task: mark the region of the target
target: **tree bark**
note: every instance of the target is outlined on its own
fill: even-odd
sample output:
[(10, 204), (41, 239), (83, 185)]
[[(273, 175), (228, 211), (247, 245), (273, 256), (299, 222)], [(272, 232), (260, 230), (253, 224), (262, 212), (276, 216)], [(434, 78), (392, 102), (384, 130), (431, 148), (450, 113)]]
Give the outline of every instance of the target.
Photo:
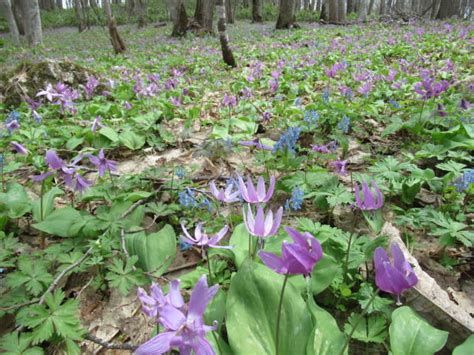
[(368, 15), (369, 15), (373, 12), (373, 8), (374, 6), (375, 0), (370, 0), (368, 11)]
[(209, 33), (213, 33), (213, 18), (214, 0), (196, 0), (196, 9), (194, 17), (195, 22), (199, 24), (201, 31)]
[(5, 15), (8, 23), (10, 34), (11, 34), (13, 43), (17, 46), (21, 45), (20, 44), (20, 36), (17, 24), (14, 16), (13, 11), (10, 0), (0, 0), (0, 8)]
[(234, 24), (235, 20), (234, 19), (234, 13), (232, 4), (232, 0), (225, 0), (226, 18), (226, 22), (229, 24)]
[(63, 9), (63, 1), (61, 0), (56, 0), (56, 8), (61, 9)]
[(437, 19), (445, 19), (458, 15), (459, 8), (460, 2), (459, 0), (441, 0), (439, 11), (437, 15)]
[(40, 12), (38, 0), (19, 0), (20, 8), (22, 13), (23, 25), (25, 33), (29, 46), (34, 46), (38, 45), (42, 43), (42, 30)]
[(337, 14), (338, 12), (337, 19), (338, 23), (342, 24), (346, 22), (346, 13), (345, 4), (345, 0), (337, 0)]
[(320, 20), (325, 21), (329, 21), (328, 12), (328, 0), (322, 0), (320, 16)]
[(174, 37), (184, 37), (186, 34), (188, 26), (188, 20), (185, 6), (183, 0), (173, 0), (173, 7), (171, 13), (173, 24), (173, 30), (171, 36)]
[(338, 23), (338, 0), (329, 0), (326, 2), (327, 6), (328, 18), (328, 22), (333, 23)]
[(113, 16), (109, 0), (102, 0), (103, 7), (108, 21), (108, 25), (111, 43), (116, 54), (122, 53), (126, 51), (126, 47), (119, 34), (117, 27), (116, 22)]
[(381, 0), (380, 9), (380, 15), (385, 15), (386, 11), (386, 0)]
[(365, 22), (367, 20), (368, 8), (368, 0), (360, 0), (359, 12), (358, 16), (358, 20), (361, 21)]
[(431, 9), (431, 14), (430, 18), (433, 19), (435, 19), (436, 18), (439, 11), (440, 6), (441, 2), (441, 0), (433, 0), (434, 3)]
[(74, 0), (74, 4), (76, 17), (78, 24), (78, 29), (79, 33), (83, 32), (86, 28), (86, 26), (82, 10), (82, 5), (80, 1), (81, 0)]
[(218, 24), (217, 24), (222, 52), (224, 62), (233, 68), (237, 66), (236, 62), (231, 49), (229, 45), (229, 40), (226, 31), (226, 11), (224, 3), (224, 0), (216, 0), (216, 11), (218, 15)]
[(280, 0), (279, 12), (279, 16), (276, 25), (276, 29), (290, 29), (298, 26), (296, 22), (294, 10), (295, 10), (295, 0)]
[(252, 0), (252, 23), (259, 23), (263, 22), (262, 13), (262, 0)]
[(147, 0), (136, 0), (135, 5), (135, 11), (138, 18), (138, 27), (141, 28), (145, 27), (147, 24)]

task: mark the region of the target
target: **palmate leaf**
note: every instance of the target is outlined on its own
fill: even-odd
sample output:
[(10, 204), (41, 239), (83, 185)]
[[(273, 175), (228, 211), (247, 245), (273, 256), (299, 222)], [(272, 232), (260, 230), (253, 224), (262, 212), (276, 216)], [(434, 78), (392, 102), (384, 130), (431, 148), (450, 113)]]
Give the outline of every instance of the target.
[(31, 337), (32, 344), (37, 344), (49, 339), (54, 335), (58, 336), (64, 339), (77, 340), (81, 339), (83, 332), (80, 326), (80, 323), (77, 317), (78, 307), (78, 302), (75, 300), (69, 300), (64, 303), (64, 294), (60, 289), (52, 294), (50, 293), (46, 295), (44, 304), (38, 304), (23, 308), (19, 312), (17, 316), (17, 323), (32, 330)]
[(369, 342), (382, 343), (386, 338), (388, 334), (387, 331), (387, 323), (384, 317), (380, 315), (367, 315), (359, 322), (360, 314), (353, 313), (349, 318), (347, 323), (345, 324), (344, 329), (345, 333), (349, 334), (352, 330), (355, 325), (356, 329), (352, 336), (353, 338), (363, 342)]
[(35, 296), (39, 295), (53, 280), (52, 275), (47, 272), (46, 264), (42, 261), (38, 260), (33, 260), (26, 257), (21, 257), (18, 262), (18, 271), (8, 274), (6, 280), (7, 287), (14, 288), (24, 286), (28, 292)]
[(31, 341), (31, 335), (24, 333), (13, 332), (3, 336), (0, 342), (0, 348), (3, 352), (1, 353), (4, 355), (40, 355), (44, 354), (43, 350), (39, 347), (30, 347)]
[(143, 273), (137, 270), (133, 270), (133, 265), (137, 262), (138, 258), (137, 256), (133, 256), (128, 258), (125, 264), (121, 259), (114, 259), (113, 264), (107, 268), (111, 271), (106, 274), (106, 278), (109, 282), (110, 286), (118, 288), (121, 293), (125, 295), (129, 293), (130, 289), (137, 286), (142, 285), (146, 282), (146, 278), (144, 277)]

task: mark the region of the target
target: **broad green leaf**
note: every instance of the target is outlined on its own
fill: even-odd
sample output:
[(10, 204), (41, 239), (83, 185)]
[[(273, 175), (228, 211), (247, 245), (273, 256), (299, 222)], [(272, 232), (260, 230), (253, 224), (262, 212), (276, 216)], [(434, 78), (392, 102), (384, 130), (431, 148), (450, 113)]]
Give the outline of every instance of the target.
[(389, 328), (391, 350), (393, 355), (428, 355), (433, 354), (443, 348), (448, 338), (448, 332), (432, 327), (427, 321), (423, 319), (408, 306), (404, 306), (395, 310), (392, 314), (392, 322)]
[(221, 289), (220, 289), (209, 303), (204, 314), (205, 323), (210, 325), (217, 321), (218, 325), (222, 324), (225, 316), (226, 306), (226, 293)]
[(36, 222), (40, 222), (52, 213), (54, 209), (54, 199), (58, 196), (65, 194), (62, 190), (57, 187), (53, 187), (53, 188), (43, 195), (42, 201), (43, 211), (43, 217), (41, 217), (41, 197), (33, 202), (32, 211), (33, 217)]
[[(232, 251), (235, 257), (235, 263), (237, 267), (240, 267), (244, 260), (248, 257), (249, 253), (249, 234), (244, 223), (240, 223), (242, 224), (237, 225), (234, 230), (229, 242), (229, 245), (233, 246)], [(254, 243), (256, 238), (252, 238)]]
[[(226, 324), (231, 347), (235, 355), (260, 354), (275, 354), (275, 337), (277, 312), (283, 280), (283, 276), (277, 274), (263, 266), (248, 260), (242, 266), (232, 279), (228, 295), (226, 308), (227, 318)], [(280, 354), (304, 354), (312, 326), (310, 317), (305, 304), (300, 294), (288, 283), (285, 292), (283, 303), (280, 328)]]
[(473, 353), (474, 345), (474, 335), (471, 335), (460, 345), (455, 348), (452, 354), (453, 355), (470, 355)]
[(126, 246), (130, 255), (136, 255), (138, 259), (137, 265), (146, 271), (155, 273), (154, 275), (159, 276), (164, 273), (174, 260), (176, 256), (176, 235), (171, 225), (166, 225), (158, 232), (146, 235), (144, 232), (136, 233), (131, 233), (126, 236)]
[(128, 148), (132, 150), (136, 150), (142, 148), (145, 143), (145, 139), (144, 137), (137, 134), (132, 131), (127, 131), (120, 134), (120, 142), (123, 144)]
[(70, 231), (71, 227), (75, 224), (79, 222), (82, 218), (78, 211), (71, 207), (66, 207), (64, 208), (58, 209), (53, 212), (45, 218), (45, 220), (39, 223), (33, 224), (34, 228), (52, 235), (63, 237), (69, 237), (74, 236)]
[(119, 140), (119, 136), (116, 131), (109, 127), (103, 127), (98, 131), (100, 135), (101, 135), (107, 138), (111, 141), (113, 142), (117, 142)]
[(31, 207), (31, 203), (26, 191), (23, 186), (17, 183), (12, 183), (7, 185), (7, 189), (5, 193), (0, 193), (0, 210), (6, 210), (9, 218), (13, 219), (22, 217), (25, 214), (30, 211)]
[(353, 313), (349, 318), (347, 323), (345, 324), (344, 329), (345, 333), (348, 334), (356, 327), (355, 331), (352, 336), (353, 338), (363, 342), (371, 342), (382, 343), (387, 336), (386, 322), (385, 318), (381, 315), (367, 315), (360, 321), (360, 314)]
[(4, 335), (0, 343), (0, 349), (3, 349), (2, 355), (40, 355), (44, 354), (43, 350), (39, 347), (31, 347), (30, 344), (31, 343), (30, 336), (26, 333), (11, 332)]
[(325, 254), (321, 260), (316, 264), (311, 274), (311, 290), (313, 293), (315, 295), (325, 290), (332, 282), (337, 273), (340, 268), (333, 257)]

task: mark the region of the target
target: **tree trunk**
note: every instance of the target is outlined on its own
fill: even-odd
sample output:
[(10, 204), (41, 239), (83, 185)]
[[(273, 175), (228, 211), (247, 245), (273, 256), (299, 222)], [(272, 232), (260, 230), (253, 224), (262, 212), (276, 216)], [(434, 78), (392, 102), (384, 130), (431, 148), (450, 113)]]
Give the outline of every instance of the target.
[(218, 15), (218, 24), (217, 24), (222, 52), (224, 62), (233, 68), (237, 66), (236, 62), (231, 49), (229, 45), (229, 40), (226, 31), (226, 10), (224, 4), (224, 0), (216, 0), (216, 11)]
[(263, 22), (262, 13), (262, 0), (252, 0), (252, 23), (259, 23)]
[(61, 9), (63, 9), (63, 1), (61, 0), (56, 0), (56, 8)]
[(136, 0), (135, 5), (135, 11), (138, 18), (138, 27), (141, 28), (145, 27), (147, 24), (147, 0)]
[(38, 0), (20, 0), (20, 7), (22, 14), (23, 21), (23, 25), (25, 33), (29, 46), (34, 46), (38, 45), (42, 43), (42, 30), (40, 12)]
[(338, 23), (338, 0), (327, 0), (326, 5), (327, 3), (328, 21), (328, 22), (333, 23)]
[(194, 17), (195, 22), (197, 22), (201, 28), (201, 31), (209, 33), (213, 33), (213, 18), (214, 0), (196, 0), (196, 9)]
[(346, 13), (345, 4), (345, 0), (337, 0), (337, 14), (338, 12), (337, 19), (338, 23), (342, 24), (346, 22)]
[(188, 25), (188, 20), (185, 6), (183, 0), (173, 0), (173, 7), (171, 13), (173, 24), (173, 30), (171, 36), (174, 37), (181, 37), (185, 36), (187, 31)]
[(116, 54), (122, 53), (126, 51), (126, 47), (119, 34), (117, 28), (116, 22), (113, 16), (109, 0), (102, 0), (103, 7), (108, 21), (108, 25), (111, 43)]
[(460, 2), (459, 0), (441, 0), (439, 11), (437, 15), (437, 19), (445, 19), (458, 15), (458, 13)]
[(368, 0), (360, 0), (360, 3), (358, 16), (358, 20), (361, 21), (365, 22), (367, 20), (368, 8)]
[(376, 0), (370, 0), (368, 11), (368, 15), (370, 15), (372, 13), (375, 1)]
[(295, 6), (295, 0), (280, 0), (279, 12), (279, 16), (276, 25), (276, 29), (290, 29), (294, 27), (298, 27), (295, 21), (295, 12), (294, 14)]
[(232, 0), (225, 0), (226, 15), (226, 19), (228, 24), (234, 24), (234, 13), (232, 4)]
[(320, 16), (320, 20), (325, 21), (329, 21), (328, 12), (328, 0), (322, 0)]
[(86, 28), (86, 26), (82, 10), (82, 5), (80, 0), (74, 0), (74, 4), (76, 17), (78, 24), (78, 30), (80, 33), (84, 31)]
[(381, 0), (380, 11), (380, 15), (385, 15), (386, 11), (386, 0)]
[(20, 36), (17, 24), (14, 16), (13, 11), (10, 0), (0, 0), (0, 10), (4, 13), (8, 23), (10, 34), (11, 34), (13, 43), (17, 46), (20, 45)]
[(430, 18), (433, 19), (435, 19), (436, 18), (439, 11), (440, 6), (441, 2), (441, 0), (433, 0), (434, 2), (434, 3), (431, 9), (431, 14)]
[(354, 12), (354, 1), (356, 0), (348, 0), (347, 3), (347, 14), (349, 14), (353, 12)]

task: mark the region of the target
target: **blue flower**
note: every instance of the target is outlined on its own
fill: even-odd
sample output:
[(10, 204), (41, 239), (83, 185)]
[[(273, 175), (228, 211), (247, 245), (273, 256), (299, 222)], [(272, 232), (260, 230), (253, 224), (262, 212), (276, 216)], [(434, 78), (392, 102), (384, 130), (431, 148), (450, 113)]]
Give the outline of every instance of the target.
[(474, 169), (467, 169), (463, 174), (463, 175), (454, 180), (453, 184), (456, 188), (456, 191), (461, 192), (465, 191), (469, 188), (470, 184), (474, 183)]
[(304, 111), (304, 121), (309, 124), (314, 125), (316, 126), (314, 127), (318, 127), (318, 122), (320, 117), (318, 113), (314, 110)]
[(323, 92), (322, 97), (324, 102), (327, 103), (329, 102), (329, 97), (330, 93), (329, 89), (325, 88)]
[(390, 99), (389, 102), (394, 108), (399, 109), (401, 107), (399, 103), (396, 101), (392, 99)]
[(188, 250), (192, 248), (192, 245), (181, 240), (179, 240), (179, 247), (180, 251), (182, 251), (183, 252)]
[(183, 179), (185, 177), (186, 173), (185, 169), (184, 168), (180, 166), (175, 169), (175, 174), (178, 178)]
[(301, 209), (304, 198), (304, 192), (298, 187), (297, 187), (292, 190), (292, 194), (291, 198), (286, 201), (285, 206), (284, 205), (285, 210), (291, 210), (296, 211)]
[(339, 123), (338, 122), (337, 128), (343, 132), (344, 134), (348, 133), (350, 126), (350, 120), (345, 114)]
[(5, 124), (7, 124), (13, 121), (20, 121), (20, 113), (14, 110), (7, 115), (6, 121), (5, 119)]
[(210, 199), (204, 198), (201, 203), (200, 206), (200, 207), (205, 208), (207, 208), (208, 212), (212, 212), (212, 205), (210, 201), (208, 200)]
[(273, 147), (273, 153), (276, 153), (278, 151), (283, 151), (287, 150), (292, 153), (295, 153), (295, 146), (301, 132), (301, 128), (299, 127), (289, 127), (287, 131), (281, 135), (279, 139), (275, 144)]
[(297, 107), (301, 106), (302, 102), (302, 99), (299, 97), (297, 97), (294, 101), (294, 105)]
[(185, 208), (191, 208), (199, 206), (194, 193), (190, 188), (186, 188), (186, 189), (178, 194), (179, 204)]

